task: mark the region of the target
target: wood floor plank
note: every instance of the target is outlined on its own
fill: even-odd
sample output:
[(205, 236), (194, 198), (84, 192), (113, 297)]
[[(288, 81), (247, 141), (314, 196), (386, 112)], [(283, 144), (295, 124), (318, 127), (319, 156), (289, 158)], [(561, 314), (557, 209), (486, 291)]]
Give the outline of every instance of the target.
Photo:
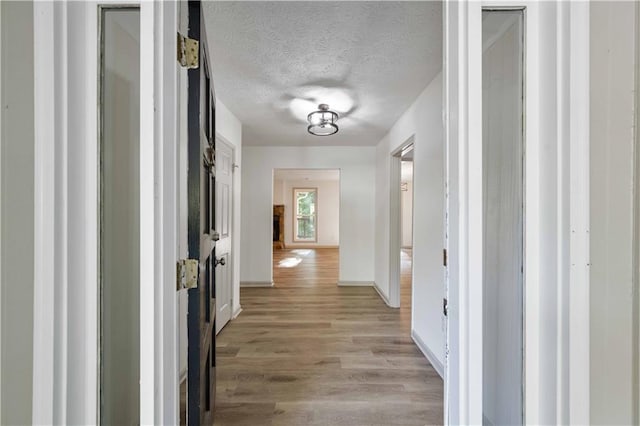
[(333, 249), (274, 250), (274, 288), (241, 288), (243, 313), (224, 328), (217, 338), (217, 377), (218, 389), (214, 424), (219, 425), (412, 425), (441, 424), (443, 420), (443, 382), (410, 338), (411, 300), (411, 252), (404, 251), (402, 257), (401, 309), (392, 309), (387, 307), (372, 287), (338, 287), (338, 249)]

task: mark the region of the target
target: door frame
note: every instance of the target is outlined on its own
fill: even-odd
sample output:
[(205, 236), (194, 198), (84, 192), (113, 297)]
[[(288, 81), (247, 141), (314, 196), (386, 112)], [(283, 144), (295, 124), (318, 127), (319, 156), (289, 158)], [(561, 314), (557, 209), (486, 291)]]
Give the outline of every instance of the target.
[[(589, 123), (589, 60), (589, 5), (581, 3), (539, 3), (532, 1), (495, 0), (480, 2), (444, 2), (445, 42), (444, 48), (446, 171), (446, 248), (448, 255), (446, 275), (448, 303), (445, 396), (445, 422), (449, 424), (482, 423), (482, 145), (482, 8), (525, 9), (525, 183), (525, 247), (526, 259), (524, 304), (525, 320), (524, 406), (526, 423), (588, 423), (589, 383), (589, 129), (580, 123)], [(555, 22), (555, 32), (548, 31), (546, 22)]]
[[(99, 414), (98, 208), (98, 119), (99, 7), (122, 6), (122, 2), (111, 0), (80, 2), (34, 2), (35, 80), (35, 247), (37, 260), (35, 266), (33, 423), (97, 423)], [(178, 11), (176, 2), (158, 3), (130, 0), (125, 4), (140, 8), (140, 41), (141, 45), (140, 130), (140, 195), (141, 205), (140, 254), (141, 294), (140, 319), (140, 424), (174, 423), (178, 420), (177, 340), (175, 291), (177, 232), (177, 172), (178, 122), (177, 118), (178, 66), (175, 60)]]
[[(415, 135), (412, 135), (398, 147), (390, 153), (390, 203), (389, 226), (389, 306), (395, 308), (400, 308), (401, 278), (400, 280), (401, 268), (402, 226), (401, 214), (401, 170), (402, 154), (408, 147), (412, 146), (414, 151), (416, 149), (415, 140)], [(413, 276), (413, 263), (412, 261), (412, 278)], [(415, 154), (414, 156), (414, 169), (415, 167)], [(412, 227), (412, 238), (413, 236), (413, 225)], [(412, 299), (412, 309), (413, 307), (413, 297)]]
[[(640, 148), (640, 42), (636, 42), (635, 61), (635, 116), (634, 120), (635, 138), (634, 163), (634, 177), (633, 224), (634, 228), (632, 261), (633, 273), (633, 290), (635, 297), (632, 302), (633, 322), (633, 328), (634, 332), (633, 339), (633, 364), (636, 369), (632, 371), (633, 377), (633, 395), (636, 402), (633, 413), (633, 419), (636, 423), (640, 422), (640, 309)], [(635, 3), (635, 30), (636, 40), (640, 40), (640, 4)]]

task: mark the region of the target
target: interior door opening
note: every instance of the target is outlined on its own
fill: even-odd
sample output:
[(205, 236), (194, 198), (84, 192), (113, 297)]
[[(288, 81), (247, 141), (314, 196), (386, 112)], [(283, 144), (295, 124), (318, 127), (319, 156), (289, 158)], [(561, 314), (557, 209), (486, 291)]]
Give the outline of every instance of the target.
[(488, 425), (507, 424), (522, 424), (524, 420), (523, 396), (523, 307), (525, 259), (524, 254), (524, 192), (523, 55), (523, 10), (484, 10), (482, 24), (483, 40), (482, 71), (483, 227), (483, 422)]
[(330, 271), (325, 268), (322, 272), (325, 277), (334, 276), (337, 284), (339, 272), (340, 178), (340, 169), (275, 169), (273, 177), (273, 272), (273, 282), (267, 284), (277, 286), (281, 278), (289, 276), (293, 269), (307, 271), (309, 280), (305, 282), (309, 285), (316, 285), (313, 273), (316, 269), (309, 266), (326, 258), (325, 266), (330, 267)]
[(100, 275), (99, 419), (101, 424), (137, 424), (140, 420), (140, 331), (140, 252), (140, 176), (140, 12), (138, 8), (105, 8), (101, 10), (100, 53), (100, 172), (99, 227), (100, 249), (99, 261)]
[(389, 260), (389, 302), (392, 307), (401, 308), (401, 314), (407, 313), (407, 319), (411, 319), (412, 297), (413, 265), (413, 204), (414, 200), (413, 185), (414, 155), (413, 136), (391, 154), (390, 175), (390, 195)]
[(400, 221), (401, 225), (400, 264), (400, 274), (399, 278), (400, 288), (400, 313), (404, 318), (406, 315), (408, 321), (411, 321), (412, 304), (413, 272), (413, 208), (414, 194), (413, 177), (414, 155), (413, 144), (401, 152), (400, 185)]

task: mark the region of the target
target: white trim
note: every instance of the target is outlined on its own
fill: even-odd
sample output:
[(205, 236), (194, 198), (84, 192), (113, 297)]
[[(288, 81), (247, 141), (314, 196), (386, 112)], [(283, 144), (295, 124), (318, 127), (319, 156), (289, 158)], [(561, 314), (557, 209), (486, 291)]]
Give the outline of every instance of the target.
[[(401, 266), (402, 224), (401, 214), (401, 173), (402, 153), (411, 145), (415, 151), (415, 133), (406, 140), (390, 153), (390, 170), (389, 179), (390, 183), (389, 198), (389, 251), (388, 255), (389, 261), (389, 296), (390, 306), (400, 308)], [(412, 225), (412, 241), (415, 236), (413, 232), (414, 227)], [(412, 277), (413, 275), (413, 263), (412, 265)]]
[[(576, 424), (588, 422), (588, 335), (589, 331), (588, 266), (589, 180), (585, 176), (589, 169), (589, 134), (583, 123), (588, 123), (589, 99), (588, 95), (589, 7), (588, 3), (539, 3), (532, 1), (495, 0), (481, 3), (445, 2), (445, 114), (447, 165), (447, 246), (449, 253), (448, 282), (449, 313), (447, 329), (445, 419), (446, 423), (482, 423), (482, 337), (481, 260), (482, 191), (474, 188), (483, 173), (478, 163), (481, 131), (481, 8), (525, 8), (525, 152), (525, 253), (525, 422), (533, 424), (549, 423)], [(558, 369), (551, 372), (550, 362)], [(555, 26), (550, 32), (547, 24)]]
[(435, 355), (429, 348), (426, 344), (417, 334), (414, 329), (413, 331), (412, 329), (411, 334), (412, 339), (427, 359), (439, 376), (444, 379), (444, 365), (439, 361)]
[(162, 154), (157, 160), (158, 171), (156, 175), (158, 198), (156, 208), (160, 215), (158, 220), (159, 240), (156, 245), (156, 263), (158, 270), (159, 297), (156, 301), (155, 332), (158, 337), (156, 348), (158, 360), (154, 373), (156, 382), (155, 413), (155, 422), (164, 424), (179, 423), (180, 396), (178, 323), (177, 302), (178, 295), (175, 290), (176, 260), (180, 257), (178, 252), (179, 240), (179, 201), (178, 197), (179, 161), (179, 78), (180, 67), (175, 59), (175, 35), (178, 29), (178, 2), (162, 2), (155, 5), (154, 24), (156, 59), (155, 66), (158, 71), (154, 96), (156, 104), (155, 124), (157, 131), (156, 149)]
[[(1, 328), (2, 320), (2, 290), (0, 287), (0, 421), (2, 421), (2, 382), (3, 384), (2, 377), (2, 326)], [(2, 32), (0, 28), (0, 106), (2, 101)], [(0, 204), (2, 199), (2, 178), (1, 180), (2, 172), (2, 158), (1, 151), (2, 153), (1, 142), (0, 144)], [(0, 205), (0, 240), (2, 242), (2, 209)], [(0, 281), (2, 281), (2, 256), (1, 243), (0, 246)], [(2, 113), (0, 110), (0, 141), (4, 139), (2, 132)], [(0, 27), (2, 22), (2, 6), (0, 3)], [(35, 179), (34, 191), (37, 184), (37, 179)], [(37, 290), (34, 287), (34, 298)], [(35, 332), (34, 334), (34, 349), (35, 347)], [(34, 41), (36, 37), (34, 33)], [(37, 215), (37, 211), (33, 212)], [(35, 150), (37, 154), (37, 147)]]
[(569, 179), (570, 245), (568, 302), (563, 308), (569, 311), (568, 338), (569, 342), (568, 371), (568, 418), (571, 424), (577, 425), (588, 424), (590, 420), (590, 244), (589, 236), (590, 222), (590, 127), (585, 123), (590, 123), (590, 5), (585, 2), (573, 2), (568, 5), (569, 20), (568, 24), (569, 80), (569, 97), (568, 101), (570, 109), (569, 122), (569, 162), (570, 174)]
[(393, 307), (390, 303), (388, 298), (380, 288), (377, 283), (376, 284), (374, 281), (373, 286), (380, 297), (385, 303), (387, 306), (392, 308), (397, 309), (397, 307)]
[[(34, 423), (68, 423), (95, 424), (98, 420), (98, 190), (98, 25), (100, 5), (122, 5), (120, 1), (34, 3), (35, 34), (36, 128), (36, 253), (41, 253), (35, 267), (36, 312), (34, 316)], [(141, 423), (176, 423), (178, 414), (177, 351), (175, 320), (175, 279), (176, 217), (172, 201), (176, 190), (176, 130), (175, 97), (178, 79), (174, 61), (177, 20), (177, 5), (171, 1), (159, 4), (141, 2), (141, 149), (146, 155), (141, 156), (141, 287), (141, 361)], [(138, 0), (130, 0), (127, 4), (140, 4)], [(54, 330), (46, 335), (47, 326)]]
[[(61, 229), (62, 261), (64, 270), (60, 276), (61, 293), (56, 301), (61, 316), (58, 331), (63, 345), (60, 349), (61, 362), (60, 369), (61, 382), (54, 397), (54, 421), (66, 423), (96, 422), (98, 410), (98, 231), (97, 223), (98, 213), (98, 135), (97, 128), (98, 92), (97, 88), (98, 64), (98, 18), (96, 2), (81, 3), (65, 3), (61, 5), (63, 18), (55, 24), (64, 34), (57, 41), (57, 54), (63, 62), (59, 83), (61, 105), (57, 106), (63, 125), (60, 136), (61, 142), (67, 146), (61, 150), (60, 162), (56, 162), (56, 173), (61, 175), (60, 194), (56, 194), (56, 204), (51, 210), (63, 209)], [(56, 407), (60, 414), (56, 417)]]
[(144, 2), (140, 3), (140, 43), (141, 55), (140, 70), (141, 76), (140, 97), (140, 151), (148, 155), (140, 155), (140, 293), (140, 424), (175, 423), (179, 421), (179, 353), (175, 282), (176, 262), (178, 258), (179, 220), (178, 194), (179, 144), (178, 90), (179, 70), (175, 57), (175, 37), (178, 27), (178, 4), (174, 2)]
[(232, 317), (231, 319), (233, 320), (237, 318), (241, 313), (243, 310), (241, 306), (238, 306), (236, 310), (233, 312)]
[(542, 238), (541, 229), (542, 212), (540, 206), (542, 196), (540, 163), (542, 155), (539, 142), (540, 136), (540, 76), (536, 69), (540, 60), (539, 54), (540, 22), (538, 5), (530, 4), (525, 11), (524, 33), (525, 41), (525, 121), (525, 151), (525, 190), (524, 194), (525, 206), (524, 226), (525, 230), (524, 248), (525, 252), (524, 297), (524, 381), (524, 397), (523, 406), (525, 423), (537, 424), (540, 422), (541, 415), (538, 410), (540, 406), (540, 385), (541, 367), (539, 346), (540, 342), (540, 289), (537, 284), (540, 280), (540, 271), (543, 264), (541, 257)]
[(155, 378), (156, 358), (155, 309), (157, 294), (155, 286), (157, 269), (155, 263), (157, 210), (156, 201), (155, 180), (157, 156), (161, 154), (155, 147), (154, 102), (156, 72), (153, 23), (155, 5), (150, 2), (141, 2), (140, 7), (140, 123), (140, 209), (139, 213), (140, 221), (140, 260), (140, 359), (139, 363), (140, 385), (139, 391), (140, 399), (140, 424), (155, 424), (154, 400), (156, 388)]
[(240, 283), (240, 287), (274, 287), (274, 282), (272, 281), (241, 281)]
[(55, 184), (55, 171), (53, 161), (55, 157), (55, 144), (51, 140), (56, 130), (53, 111), (55, 111), (55, 72), (41, 72), (45, 69), (52, 69), (59, 64), (54, 57), (54, 3), (34, 3), (34, 44), (42, 46), (43, 52), (34, 55), (34, 134), (35, 138), (34, 157), (34, 197), (34, 292), (33, 385), (32, 418), (33, 424), (48, 424), (53, 422), (54, 364), (54, 330), (55, 318), (53, 305), (55, 281), (54, 277), (55, 269), (54, 254), (55, 248), (55, 215), (45, 208), (54, 204)]
[(338, 280), (337, 285), (341, 287), (369, 287), (374, 286), (374, 282), (370, 281), (339, 281)]
[(633, 203), (634, 212), (633, 216), (634, 234), (632, 261), (633, 273), (633, 291), (636, 295), (633, 301), (633, 316), (634, 345), (633, 350), (634, 352), (632, 360), (634, 367), (631, 372), (634, 374), (633, 381), (633, 388), (632, 395), (635, 401), (632, 422), (636, 424), (640, 424), (640, 147), (640, 42), (636, 41), (640, 39), (640, 3), (636, 3), (635, 36), (636, 43), (635, 58), (635, 108), (634, 129), (635, 137), (634, 160), (634, 190), (633, 194), (634, 198)]
[(389, 168), (390, 172), (389, 179), (390, 183), (389, 194), (389, 250), (388, 254), (389, 264), (389, 305), (396, 308), (400, 308), (400, 294), (401, 254), (400, 247), (402, 238), (401, 215), (401, 158), (398, 154), (402, 151), (402, 146), (391, 153), (389, 160), (390, 161)]
[(462, 2), (446, 1), (445, 6), (445, 57), (444, 61), (445, 95), (446, 184), (447, 198), (447, 236), (446, 243), (448, 254), (447, 298), (449, 307), (447, 321), (447, 343), (445, 367), (445, 424), (480, 424), (482, 420), (482, 255), (483, 251), (482, 236), (482, 122), (481, 63), (482, 57), (481, 6), (479, 2)]

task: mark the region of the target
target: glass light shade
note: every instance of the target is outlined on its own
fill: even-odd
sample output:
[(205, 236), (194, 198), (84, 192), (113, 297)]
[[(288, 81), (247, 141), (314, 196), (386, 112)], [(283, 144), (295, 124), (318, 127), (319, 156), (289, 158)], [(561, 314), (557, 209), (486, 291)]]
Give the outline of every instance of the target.
[(338, 132), (338, 126), (335, 124), (338, 119), (338, 114), (330, 110), (327, 104), (320, 104), (317, 111), (310, 113), (307, 118), (309, 123), (308, 130), (309, 133), (317, 136), (328, 136)]

